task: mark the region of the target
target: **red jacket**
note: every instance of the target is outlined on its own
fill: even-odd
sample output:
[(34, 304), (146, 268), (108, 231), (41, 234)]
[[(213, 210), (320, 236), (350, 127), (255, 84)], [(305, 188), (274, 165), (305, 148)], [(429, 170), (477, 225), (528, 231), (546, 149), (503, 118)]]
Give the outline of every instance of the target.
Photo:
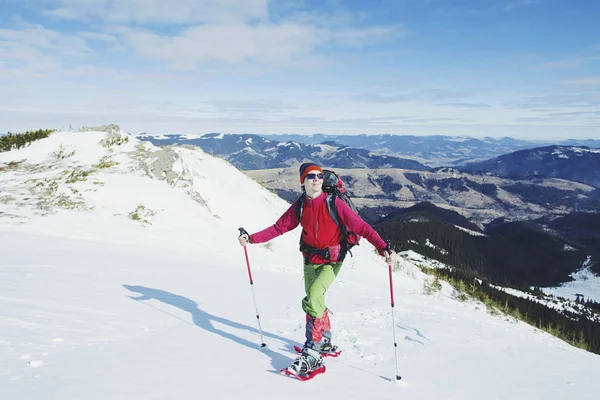
[[(295, 201), (275, 224), (250, 236), (251, 243), (263, 243), (294, 229), (300, 224), (303, 228), (302, 239), (307, 245), (319, 249), (330, 248), (330, 259), (326, 260), (315, 254), (310, 257), (309, 262), (319, 264), (337, 260), (341, 248), (342, 232), (330, 216), (325, 201), (327, 194), (323, 193), (313, 200), (306, 196), (301, 221), (298, 221), (296, 210), (297, 205)], [(368, 240), (381, 254), (386, 245), (377, 232), (359, 216), (341, 199), (337, 197), (336, 204), (341, 224)]]

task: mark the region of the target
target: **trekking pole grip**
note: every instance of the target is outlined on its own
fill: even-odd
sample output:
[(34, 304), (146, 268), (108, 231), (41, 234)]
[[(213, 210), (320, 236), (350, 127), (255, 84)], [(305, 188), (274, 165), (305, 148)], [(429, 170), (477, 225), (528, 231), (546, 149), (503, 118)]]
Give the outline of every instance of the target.
[(387, 243), (387, 248), (391, 251), (393, 251), (392, 244), (391, 240), (387, 239), (389, 240), (385, 240), (386, 245)]
[(248, 232), (242, 227), (238, 228), (238, 229), (240, 232), (240, 236), (245, 234), (249, 236), (250, 236)]

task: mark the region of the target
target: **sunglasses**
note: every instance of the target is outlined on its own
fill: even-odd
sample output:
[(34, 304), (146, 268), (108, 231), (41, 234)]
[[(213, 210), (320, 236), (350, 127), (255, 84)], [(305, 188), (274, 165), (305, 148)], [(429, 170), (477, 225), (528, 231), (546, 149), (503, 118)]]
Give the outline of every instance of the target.
[(310, 173), (306, 175), (306, 177), (307, 179), (312, 180), (316, 177), (317, 178), (320, 180), (322, 180), (324, 176), (322, 173)]

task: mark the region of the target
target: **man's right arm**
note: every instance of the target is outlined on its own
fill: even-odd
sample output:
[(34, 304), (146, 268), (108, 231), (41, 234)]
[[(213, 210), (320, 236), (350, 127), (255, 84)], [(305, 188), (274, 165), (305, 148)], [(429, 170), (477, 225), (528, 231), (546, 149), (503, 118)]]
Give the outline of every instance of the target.
[(270, 241), (270, 240), (296, 228), (299, 224), (299, 222), (296, 210), (296, 202), (294, 202), (282, 216), (277, 220), (275, 224), (263, 230), (250, 235), (250, 243), (262, 243)]

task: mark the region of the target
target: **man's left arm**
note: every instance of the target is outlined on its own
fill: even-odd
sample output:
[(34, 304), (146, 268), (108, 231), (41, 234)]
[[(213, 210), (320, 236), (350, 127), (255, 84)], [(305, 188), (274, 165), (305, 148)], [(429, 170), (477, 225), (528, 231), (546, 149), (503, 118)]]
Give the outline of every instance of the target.
[(341, 199), (337, 198), (336, 201), (336, 205), (340, 219), (340, 222), (352, 231), (363, 237), (377, 249), (382, 256), (387, 247), (387, 243), (383, 240), (377, 232), (357, 214)]

